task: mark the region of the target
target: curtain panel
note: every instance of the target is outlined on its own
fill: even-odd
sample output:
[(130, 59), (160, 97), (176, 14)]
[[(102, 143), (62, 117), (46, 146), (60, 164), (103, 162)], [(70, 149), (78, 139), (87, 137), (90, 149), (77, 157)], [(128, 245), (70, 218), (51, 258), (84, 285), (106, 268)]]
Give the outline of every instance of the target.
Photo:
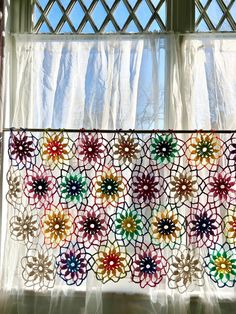
[[(69, 308), (71, 313), (110, 313), (107, 303), (113, 300), (109, 293), (138, 295), (136, 303), (130, 295), (129, 313), (184, 313), (190, 308), (197, 313), (223, 313), (221, 299), (235, 301), (234, 253), (233, 226), (234, 209), (235, 149), (235, 137), (233, 133), (224, 134), (180, 133), (162, 133), (156, 129), (236, 129), (236, 109), (234, 105), (236, 81), (234, 74), (236, 42), (234, 36), (227, 38), (219, 37), (184, 36), (180, 48), (178, 36), (172, 34), (164, 35), (143, 35), (78, 37), (74, 36), (12, 35), (6, 37), (4, 80), (4, 103), (5, 107), (4, 128), (18, 127), (23, 130), (5, 133), (3, 163), (3, 193), (8, 199), (2, 198), (1, 241), (1, 288), (0, 305), (3, 313), (65, 313)], [(93, 240), (98, 244), (101, 239), (88, 234), (83, 238), (80, 222), (86, 220), (86, 213), (103, 220), (107, 228), (101, 228), (100, 234), (104, 245), (109, 235), (114, 259), (119, 240), (131, 260), (122, 259), (119, 268), (126, 277), (115, 283), (118, 276), (118, 270), (108, 272), (102, 268), (96, 268), (101, 260), (109, 254), (109, 246), (102, 251), (90, 244)], [(123, 142), (134, 144), (135, 161), (120, 154), (121, 132), (88, 134), (84, 131), (66, 134), (63, 128), (74, 129), (136, 129), (157, 131), (143, 134), (132, 132), (124, 135)], [(98, 204), (93, 208), (94, 199), (101, 199), (96, 191), (100, 189), (100, 196), (104, 194), (104, 186), (93, 182), (98, 177), (102, 179), (122, 178), (126, 181), (117, 190), (125, 202), (115, 206), (116, 198), (108, 193), (107, 204)], [(155, 194), (153, 201), (145, 198), (149, 211), (141, 207), (138, 211), (131, 205), (144, 201), (144, 196), (139, 195), (141, 187), (135, 188), (138, 178), (143, 182), (147, 180), (154, 182), (158, 177), (159, 186), (147, 191)], [(186, 195), (179, 201), (177, 180), (190, 180), (189, 170), (194, 184), (200, 186), (201, 195), (197, 195), (196, 186), (192, 186), (193, 205)], [(153, 264), (159, 275), (155, 275), (154, 268), (140, 280), (130, 274), (140, 266), (143, 254), (147, 258), (161, 258)], [(179, 269), (173, 270), (184, 260), (188, 260), (199, 272), (191, 283), (197, 284), (195, 288), (188, 287), (190, 277), (178, 278)], [(49, 220), (60, 212), (66, 215), (66, 235), (53, 235)], [(105, 147), (97, 154), (101, 161), (96, 165), (96, 159), (87, 160), (80, 145), (94, 142)], [(158, 219), (166, 219), (170, 222), (172, 217), (177, 225), (175, 238), (158, 232)], [(140, 222), (141, 226), (132, 237), (128, 231), (122, 231), (122, 217)], [(84, 255), (80, 272), (68, 273), (66, 258), (80, 257)], [(49, 202), (43, 193), (35, 195), (34, 178), (43, 179), (50, 191)], [(50, 139), (58, 144), (66, 158), (48, 157)], [(82, 194), (68, 197), (66, 185), (68, 181), (80, 183)], [(163, 142), (174, 149), (173, 155), (166, 160), (163, 156), (155, 157)], [(38, 275), (43, 266), (39, 263), (36, 271), (34, 262), (43, 256), (48, 268), (46, 279)], [(206, 220), (212, 227), (209, 233), (203, 233), (197, 222), (200, 218)], [(31, 225), (31, 234), (21, 232), (21, 222), (26, 219)], [(197, 157), (204, 147), (211, 151), (213, 155)], [(174, 206), (175, 202), (190, 202), (186, 210), (179, 206)], [(217, 192), (216, 186), (221, 182), (228, 191)], [(196, 296), (200, 296), (199, 307), (191, 308)], [(69, 208), (57, 211), (57, 205), (61, 202)], [(47, 202), (54, 213), (43, 212)], [(43, 128), (43, 133), (36, 130), (29, 133), (26, 128)], [(27, 156), (19, 154), (19, 147), (27, 151)], [(122, 307), (124, 314), (127, 308), (118, 303), (116, 311)], [(61, 129), (58, 133), (51, 132), (48, 128)], [(141, 295), (145, 300), (145, 309), (140, 301)], [(15, 191), (8, 192), (15, 185), (19, 184)], [(187, 250), (176, 250), (183, 245)], [(194, 248), (194, 255), (187, 253)], [(119, 259), (124, 256), (118, 250)], [(104, 170), (110, 171), (107, 178)], [(82, 209), (83, 199), (87, 202)], [(101, 215), (99, 207), (104, 207)], [(162, 241), (165, 245), (156, 244)]]

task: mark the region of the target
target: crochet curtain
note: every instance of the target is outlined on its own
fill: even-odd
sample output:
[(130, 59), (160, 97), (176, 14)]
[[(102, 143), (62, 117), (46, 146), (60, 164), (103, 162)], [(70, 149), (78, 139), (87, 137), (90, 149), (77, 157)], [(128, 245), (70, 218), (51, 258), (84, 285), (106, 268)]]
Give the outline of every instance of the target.
[[(3, 204), (1, 224), (1, 284), (0, 304), (3, 313), (81, 313), (126, 313), (129, 305), (129, 313), (182, 313), (188, 310), (190, 302), (197, 294), (202, 298), (196, 313), (221, 313), (221, 298), (235, 299), (234, 250), (234, 237), (235, 149), (235, 133), (191, 133), (160, 132), (87, 132), (81, 129), (182, 129), (236, 129), (235, 87), (235, 39), (185, 37), (180, 52), (176, 36), (151, 34), (138, 36), (65, 37), (55, 36), (12, 36), (6, 39), (4, 100), (5, 108), (5, 127), (26, 128), (4, 133), (3, 176)], [(106, 299), (110, 291), (119, 294), (120, 299), (126, 293), (137, 293), (115, 306), (115, 297), (110, 304)], [(76, 129), (76, 132), (65, 132), (63, 128)], [(43, 128), (30, 132), (27, 128)], [(55, 132), (46, 128), (59, 128)], [(89, 154), (97, 150), (96, 157)], [(133, 297), (132, 305), (126, 302)]]

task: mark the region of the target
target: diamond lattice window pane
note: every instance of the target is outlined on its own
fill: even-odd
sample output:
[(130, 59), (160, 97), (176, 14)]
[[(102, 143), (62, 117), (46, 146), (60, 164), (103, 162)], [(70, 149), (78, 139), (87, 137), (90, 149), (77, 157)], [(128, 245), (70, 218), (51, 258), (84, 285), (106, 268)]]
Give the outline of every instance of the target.
[(63, 15), (61, 10), (60, 9), (59, 5), (56, 3), (54, 3), (48, 15), (48, 18), (53, 29), (57, 29), (56, 28), (62, 16)]
[(85, 15), (84, 12), (81, 7), (79, 3), (76, 3), (72, 9), (69, 15), (70, 20), (73, 21), (73, 25), (75, 29), (79, 29), (78, 28), (82, 21)]
[(154, 31), (166, 31), (166, 0), (95, 0), (35, 0), (33, 20), (34, 24), (33, 29), (35, 33), (92, 33), (96, 32), (103, 33), (125, 32), (127, 33), (131, 32)]
[(222, 31), (227, 32), (232, 31), (236, 31), (236, 1), (232, 0), (195, 0), (195, 30), (204, 32), (213, 31)]

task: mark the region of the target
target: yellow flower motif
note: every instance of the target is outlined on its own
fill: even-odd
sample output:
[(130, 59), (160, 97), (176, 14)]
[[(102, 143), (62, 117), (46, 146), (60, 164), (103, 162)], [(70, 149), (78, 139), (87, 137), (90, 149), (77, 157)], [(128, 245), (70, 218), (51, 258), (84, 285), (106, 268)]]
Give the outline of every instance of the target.
[(102, 204), (106, 206), (107, 205), (118, 202), (120, 198), (126, 194), (126, 191), (124, 183), (125, 179), (121, 176), (121, 174), (112, 168), (107, 168), (103, 171), (98, 173), (97, 177), (95, 179), (95, 196)]
[(190, 138), (190, 143), (187, 150), (191, 164), (195, 165), (196, 166), (202, 166), (204, 167), (209, 165), (211, 166), (215, 164), (216, 162), (222, 155), (223, 154), (221, 142), (219, 138), (212, 134), (198, 134)]
[(155, 212), (153, 217), (151, 221), (151, 231), (152, 237), (160, 242), (168, 243), (173, 242), (175, 242), (178, 237), (180, 236), (182, 227), (178, 216), (175, 212), (176, 211), (166, 209), (162, 209), (160, 210)]
[(217, 271), (218, 273), (225, 274), (231, 273), (232, 269), (232, 264), (230, 260), (224, 257), (221, 256), (217, 258), (214, 263)]
[(135, 231), (136, 231), (137, 224), (136, 223), (135, 219), (132, 217), (128, 217), (126, 218), (122, 221), (121, 226), (123, 230), (129, 233), (131, 233)]
[(67, 213), (65, 209), (53, 208), (51, 209), (46, 211), (45, 215), (42, 218), (42, 230), (44, 234), (46, 244), (49, 244), (54, 248), (62, 245), (66, 242), (70, 241), (71, 235), (73, 232), (73, 218)]

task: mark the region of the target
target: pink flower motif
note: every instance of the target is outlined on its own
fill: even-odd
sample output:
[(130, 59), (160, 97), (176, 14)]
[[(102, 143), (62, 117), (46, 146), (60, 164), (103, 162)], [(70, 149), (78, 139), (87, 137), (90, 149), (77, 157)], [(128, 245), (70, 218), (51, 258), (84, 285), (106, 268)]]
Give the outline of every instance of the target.
[(80, 210), (79, 212), (80, 214), (75, 218), (76, 232), (74, 232), (78, 235), (77, 240), (79, 243), (83, 243), (84, 248), (88, 248), (92, 245), (100, 245), (102, 241), (106, 239), (110, 230), (109, 225), (110, 218), (104, 211), (102, 208), (98, 208), (95, 206), (91, 207), (86, 205), (86, 211)]
[(148, 246), (144, 244), (140, 247), (136, 247), (136, 253), (133, 257), (133, 263), (131, 266), (131, 280), (134, 282), (139, 284), (141, 288), (145, 288), (147, 286), (154, 287), (158, 285), (161, 281), (163, 277), (167, 275), (168, 267), (168, 262), (162, 254), (161, 250), (156, 248), (152, 245)]
[(210, 195), (216, 198), (218, 197), (220, 201), (230, 201), (230, 200), (235, 198), (236, 196), (236, 190), (233, 188), (236, 184), (236, 182), (234, 178), (229, 174), (218, 173), (213, 177), (209, 179), (208, 190), (209, 188)]
[(102, 159), (104, 157), (104, 153), (105, 149), (103, 143), (103, 139), (96, 134), (95, 135), (89, 134), (81, 134), (77, 141), (75, 146), (76, 148), (76, 155), (79, 160), (86, 164), (89, 163), (89, 164), (94, 163), (99, 163)]
[(28, 200), (29, 205), (35, 206), (41, 208), (42, 206), (47, 207), (47, 205), (52, 203), (54, 196), (56, 192), (56, 179), (53, 175), (50, 169), (45, 169), (43, 165), (38, 168), (35, 164), (32, 170), (27, 170), (26, 175), (24, 179), (24, 192)]

